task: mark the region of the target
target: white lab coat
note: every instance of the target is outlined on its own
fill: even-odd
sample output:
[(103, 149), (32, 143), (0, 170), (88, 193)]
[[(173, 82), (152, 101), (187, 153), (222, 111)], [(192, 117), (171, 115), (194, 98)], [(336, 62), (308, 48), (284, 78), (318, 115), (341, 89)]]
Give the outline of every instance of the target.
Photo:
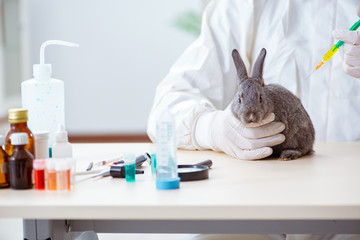
[(231, 101), (237, 91), (237, 84), (234, 66), (231, 53), (234, 48), (238, 49), (248, 69), (251, 68), (262, 47), (268, 49), (264, 67), (264, 74), (265, 84), (272, 83), (278, 83), (284, 86), (300, 97), (313, 122), (316, 132), (316, 141), (353, 141), (360, 140), (360, 80), (345, 74), (342, 68), (342, 64), (344, 53), (342, 47), (332, 59), (306, 79), (317, 64), (336, 41), (331, 34), (334, 29), (347, 29), (359, 19), (355, 12), (360, 0), (335, 1), (321, 0), (309, 0), (271, 1), (259, 0), (215, 0), (209, 4), (204, 13), (201, 32), (199, 37), (182, 55), (172, 67), (169, 73), (157, 88), (154, 103), (148, 121), (148, 136), (155, 142), (156, 126), (156, 120), (164, 109), (168, 108), (175, 117), (176, 121), (177, 147), (188, 149), (197, 149), (194, 139), (194, 129), (198, 116), (205, 112), (225, 109)]

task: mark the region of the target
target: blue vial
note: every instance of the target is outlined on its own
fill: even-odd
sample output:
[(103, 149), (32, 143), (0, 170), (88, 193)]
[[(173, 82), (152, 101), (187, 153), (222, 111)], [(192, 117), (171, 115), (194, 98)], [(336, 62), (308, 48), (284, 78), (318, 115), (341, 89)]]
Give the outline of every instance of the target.
[(151, 164), (152, 174), (156, 174), (156, 148), (154, 147), (151, 151)]
[(156, 130), (156, 185), (157, 189), (175, 189), (179, 188), (180, 180), (178, 176), (177, 168), (177, 163), (176, 154), (177, 150), (176, 145), (175, 122), (174, 118), (168, 110), (165, 110), (157, 121)]
[(127, 182), (135, 182), (136, 167), (135, 162), (135, 154), (131, 153), (125, 153), (124, 155), (125, 173), (125, 178)]

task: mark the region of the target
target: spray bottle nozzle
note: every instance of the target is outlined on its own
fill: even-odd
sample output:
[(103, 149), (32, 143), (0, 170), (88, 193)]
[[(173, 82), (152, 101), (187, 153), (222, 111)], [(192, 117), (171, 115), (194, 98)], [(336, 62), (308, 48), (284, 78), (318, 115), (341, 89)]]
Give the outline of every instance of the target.
[(39, 81), (45, 81), (50, 79), (51, 73), (52, 71), (51, 64), (45, 64), (45, 50), (46, 46), (51, 45), (60, 45), (72, 47), (79, 47), (79, 45), (74, 43), (57, 40), (48, 40), (41, 45), (40, 52), (40, 64), (34, 64), (33, 69), (34, 77)]
[(55, 45), (53, 44), (66, 46), (73, 47), (79, 47), (79, 45), (74, 43), (64, 41), (56, 40), (49, 40), (45, 42), (41, 45), (40, 52), (40, 64), (45, 64), (45, 47), (49, 45)]

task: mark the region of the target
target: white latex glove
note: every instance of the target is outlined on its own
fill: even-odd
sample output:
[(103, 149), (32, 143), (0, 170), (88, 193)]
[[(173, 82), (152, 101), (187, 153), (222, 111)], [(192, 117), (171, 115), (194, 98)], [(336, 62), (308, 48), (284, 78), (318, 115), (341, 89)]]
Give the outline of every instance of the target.
[(273, 153), (271, 146), (275, 146), (285, 141), (284, 134), (278, 134), (285, 129), (285, 125), (280, 122), (274, 122), (275, 116), (273, 113), (269, 114), (260, 124), (254, 124), (250, 127), (246, 127), (233, 115), (229, 106), (223, 111), (217, 111), (206, 113), (199, 117), (196, 126), (195, 135), (195, 139), (201, 148), (209, 148), (217, 151), (221, 151), (231, 156), (242, 159), (251, 160), (265, 158)]
[[(344, 47), (344, 51), (345, 53), (343, 66), (345, 73), (351, 76), (356, 78), (360, 78), (360, 30), (356, 31), (342, 30), (337, 29), (333, 31), (333, 37), (337, 39), (345, 42)], [(357, 9), (357, 13), (359, 17), (360, 15), (360, 5)]]

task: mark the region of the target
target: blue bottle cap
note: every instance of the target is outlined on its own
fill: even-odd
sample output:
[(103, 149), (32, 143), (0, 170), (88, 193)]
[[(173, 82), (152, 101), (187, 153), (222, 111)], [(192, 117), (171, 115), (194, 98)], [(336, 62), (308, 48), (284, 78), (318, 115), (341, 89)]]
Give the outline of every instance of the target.
[(178, 177), (176, 178), (172, 178), (160, 179), (156, 179), (156, 188), (159, 189), (163, 190), (174, 189), (178, 189), (180, 186), (180, 178)]

